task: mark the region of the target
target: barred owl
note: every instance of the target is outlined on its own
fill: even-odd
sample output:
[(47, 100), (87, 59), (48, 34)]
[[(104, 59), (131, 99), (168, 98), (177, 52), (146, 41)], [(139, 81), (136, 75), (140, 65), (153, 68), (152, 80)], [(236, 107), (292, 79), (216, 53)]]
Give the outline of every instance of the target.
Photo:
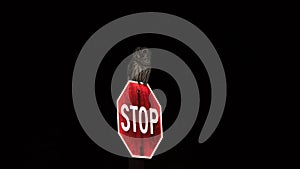
[(128, 66), (127, 72), (128, 78), (129, 80), (133, 80), (139, 82), (139, 83), (142, 82), (146, 85), (148, 82), (151, 70), (151, 52), (149, 49), (145, 48), (138, 47), (134, 52), (131, 60)]

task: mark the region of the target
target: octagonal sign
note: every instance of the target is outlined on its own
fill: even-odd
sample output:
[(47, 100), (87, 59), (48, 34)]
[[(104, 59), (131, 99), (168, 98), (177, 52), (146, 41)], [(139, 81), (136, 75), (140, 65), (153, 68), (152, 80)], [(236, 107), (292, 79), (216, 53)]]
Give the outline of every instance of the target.
[(130, 80), (127, 83), (122, 92), (117, 100), (117, 113), (118, 133), (122, 140), (132, 157), (141, 158), (146, 158), (150, 159), (153, 155), (163, 137), (161, 105), (159, 103), (153, 92), (148, 84), (147, 85)]

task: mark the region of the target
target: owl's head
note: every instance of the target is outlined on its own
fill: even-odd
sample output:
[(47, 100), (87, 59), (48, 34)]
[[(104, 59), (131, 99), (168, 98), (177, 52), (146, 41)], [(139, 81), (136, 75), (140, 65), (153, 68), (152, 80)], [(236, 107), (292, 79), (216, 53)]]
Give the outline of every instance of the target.
[(151, 63), (151, 53), (150, 49), (143, 47), (139, 47), (134, 51), (133, 56), (133, 58), (141, 63), (145, 65), (147, 65)]

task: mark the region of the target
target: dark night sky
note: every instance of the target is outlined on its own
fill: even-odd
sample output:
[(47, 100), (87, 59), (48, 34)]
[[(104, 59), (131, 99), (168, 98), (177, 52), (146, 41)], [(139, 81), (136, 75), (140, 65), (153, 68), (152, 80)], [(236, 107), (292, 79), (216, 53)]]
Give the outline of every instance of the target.
[[(205, 97), (201, 100), (203, 114), (199, 115), (195, 124), (189, 134), (177, 146), (165, 153), (154, 157), (150, 160), (145, 160), (145, 168), (206, 168), (256, 166), (260, 164), (266, 164), (271, 161), (265, 156), (277, 158), (273, 145), (269, 138), (275, 135), (275, 130), (269, 125), (265, 125), (266, 111), (264, 98), (270, 91), (259, 92), (263, 88), (268, 88), (264, 82), (263, 63), (267, 58), (263, 56), (262, 50), (265, 41), (268, 37), (268, 29), (263, 25), (269, 16), (263, 9), (256, 9), (256, 15), (253, 14), (253, 9), (238, 9), (221, 11), (212, 8), (206, 12), (192, 8), (153, 8), (149, 7), (131, 8), (133, 10), (103, 10), (107, 7), (100, 7), (95, 11), (89, 10), (85, 12), (75, 9), (68, 11), (62, 9), (40, 10), (21, 16), (23, 36), (20, 43), (25, 43), (24, 52), (29, 54), (26, 60), (30, 62), (32, 66), (26, 66), (25, 70), (20, 72), (20, 77), (24, 77), (23, 81), (25, 89), (24, 102), (29, 101), (26, 106), (30, 111), (25, 129), (24, 154), (23, 160), (24, 168), (71, 168), (75, 167), (86, 168), (116, 168), (120, 166), (128, 167), (128, 159), (111, 154), (97, 146), (85, 133), (81, 127), (74, 111), (72, 99), (72, 75), (75, 62), (80, 50), (91, 35), (105, 24), (124, 15), (145, 11), (167, 12), (186, 19), (198, 26), (211, 41), (218, 52), (223, 64), (226, 74), (228, 89), (227, 101), (223, 117), (216, 131), (206, 143), (200, 145), (197, 141), (209, 107), (210, 89), (206, 72), (202, 66), (196, 74), (206, 80), (200, 85)], [(148, 35), (132, 38), (121, 44), (112, 51), (116, 53), (132, 49), (135, 45), (144, 44), (150, 46), (161, 46), (166, 49), (176, 51), (182, 54), (190, 51), (184, 51), (171, 40), (165, 37)], [(171, 125), (177, 115), (168, 115), (171, 117), (165, 117), (167, 125)], [(107, 115), (108, 123), (116, 124), (113, 118)], [(96, 88), (97, 97), (103, 97), (101, 90)], [(107, 65), (103, 69), (110, 69)]]

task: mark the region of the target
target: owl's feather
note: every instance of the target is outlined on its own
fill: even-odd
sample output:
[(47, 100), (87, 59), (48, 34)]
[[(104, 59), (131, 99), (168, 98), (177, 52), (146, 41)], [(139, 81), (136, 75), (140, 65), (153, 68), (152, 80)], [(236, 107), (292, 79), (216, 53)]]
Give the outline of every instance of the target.
[(129, 81), (130, 80), (139, 81), (137, 82), (142, 82), (147, 85), (151, 71), (151, 53), (149, 49), (145, 48), (137, 48), (133, 54), (132, 58), (128, 66), (127, 73)]

